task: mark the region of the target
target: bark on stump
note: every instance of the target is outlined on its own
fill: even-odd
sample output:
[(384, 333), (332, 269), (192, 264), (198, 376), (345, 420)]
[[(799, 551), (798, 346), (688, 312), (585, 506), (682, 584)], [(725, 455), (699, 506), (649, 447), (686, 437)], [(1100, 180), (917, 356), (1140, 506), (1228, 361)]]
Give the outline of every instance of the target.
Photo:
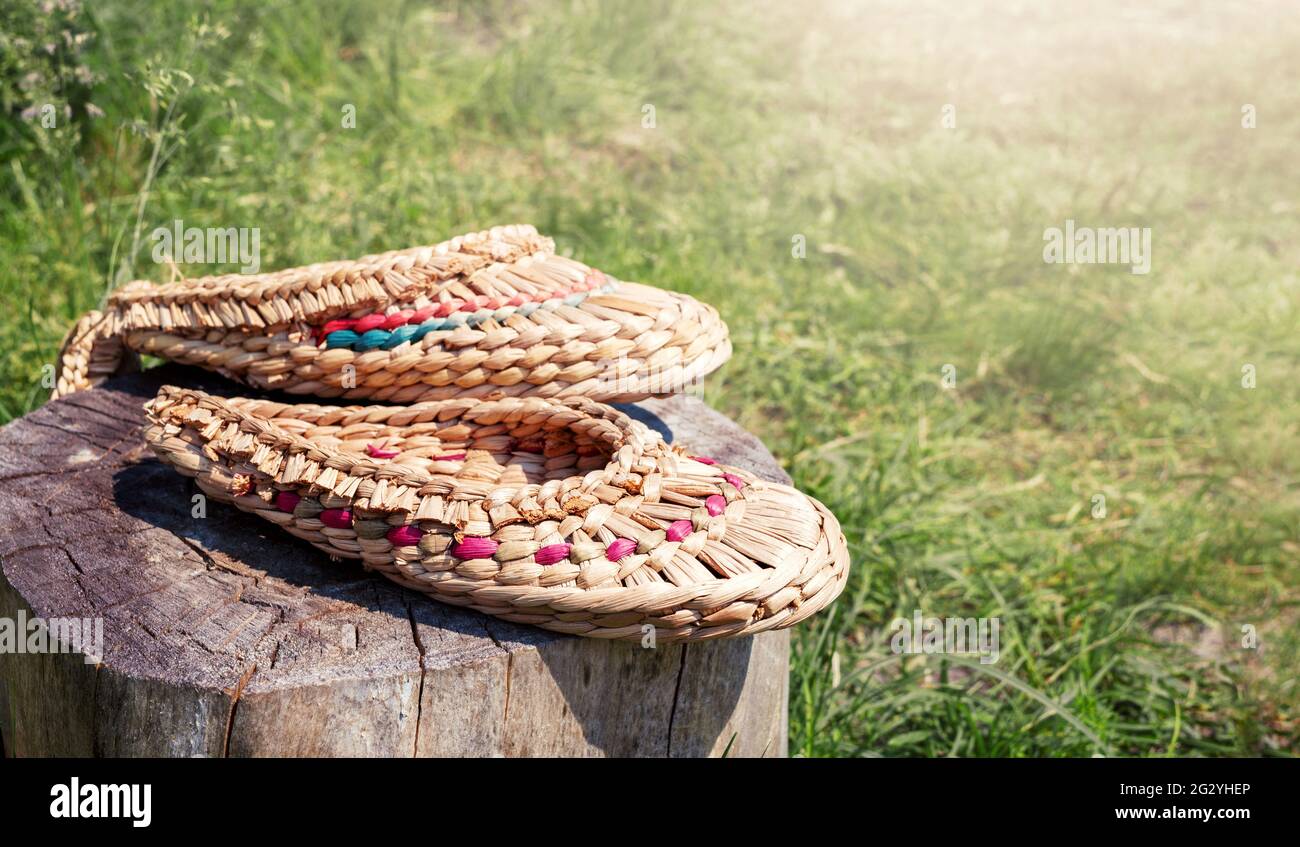
[[(88, 665), (78, 653), (0, 653), (0, 739), (8, 756), (235, 756), (268, 755), (461, 756), (615, 755), (626, 756), (786, 755), (789, 636), (784, 630), (745, 638), (652, 648), (554, 634), (443, 605), (365, 572), (356, 561), (337, 561), (252, 516), (214, 502), (196, 519), (193, 484), (156, 461), (142, 442), (143, 404), (164, 383), (197, 385), (222, 394), (245, 389), (168, 364), (51, 403), (0, 430), (0, 617), (103, 619), (103, 658)], [(785, 483), (788, 479), (759, 441), (697, 399), (680, 396), (627, 407), (630, 412), (696, 451)]]

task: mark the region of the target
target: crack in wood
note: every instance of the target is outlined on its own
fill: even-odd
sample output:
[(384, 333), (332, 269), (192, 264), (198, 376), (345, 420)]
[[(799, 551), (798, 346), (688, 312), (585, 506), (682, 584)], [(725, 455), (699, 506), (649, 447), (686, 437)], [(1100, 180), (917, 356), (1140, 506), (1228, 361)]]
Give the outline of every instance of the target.
[(417, 691), (415, 725), (412, 758), (417, 757), (419, 752), (419, 735), (421, 727), (423, 708), (423, 696), (426, 674), (424, 658), (425, 654), (425, 649), (419, 634), (414, 612), (409, 597), (406, 601), (407, 615), (411, 630), (412, 640), (419, 656), (419, 667), (420, 683)]
[(228, 758), (231, 740), (233, 732), (237, 708), (245, 687), (257, 669), (257, 665), (253, 664), (239, 680), (235, 689), (231, 694), (231, 701), (227, 720), (225, 736), (221, 754), (221, 758)]
[(672, 705), (668, 719), (667, 742), (667, 757), (672, 758), (673, 731), (678, 707), (682, 691), (682, 681), (686, 667), (689, 644), (682, 644), (681, 649), (681, 659), (678, 670), (674, 691)]

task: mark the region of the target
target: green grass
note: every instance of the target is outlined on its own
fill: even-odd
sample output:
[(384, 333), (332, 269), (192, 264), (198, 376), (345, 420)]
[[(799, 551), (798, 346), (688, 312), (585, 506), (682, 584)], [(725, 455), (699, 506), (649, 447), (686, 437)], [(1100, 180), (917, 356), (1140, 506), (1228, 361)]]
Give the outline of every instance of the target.
[[(717, 305), (734, 331), (736, 358), (707, 385), (707, 399), (761, 435), (798, 483), (839, 515), (853, 552), (854, 577), (836, 607), (795, 632), (790, 752), (805, 755), (1286, 755), (1297, 737), (1300, 572), (1298, 262), (1299, 258), (1300, 16), (1281, 3), (1240, 4), (1230, 11), (1166, 0), (1137, 15), (1116, 4), (1036, 12), (1033, 4), (648, 2), (632, 4), (560, 3), (205, 3), (96, 3), (84, 62), (101, 78), (79, 92), (106, 113), (46, 131), (15, 117), (35, 96), (18, 89), (21, 69), (0, 63), (7, 115), (0, 141), (0, 245), (3, 249), (0, 420), (43, 403), (42, 373), (68, 324), (120, 279), (168, 277), (151, 259), (147, 232), (179, 217), (194, 226), (260, 226), (264, 269), (406, 246), (505, 221), (532, 221), (570, 253), (619, 275), (689, 292)], [(929, 616), (999, 616), (1002, 658), (990, 667), (954, 657), (894, 655), (888, 622), (917, 608)], [(1153, 270), (1043, 263), (1043, 231), (1070, 218), (1082, 225), (1152, 227)], [(24, 26), (12, 0), (0, 0), (0, 24)], [(1242, 625), (1256, 626), (1263, 647), (1242, 649)], [(340, 128), (344, 105), (356, 105), (356, 129)], [(1241, 127), (1245, 103), (1257, 108), (1257, 128)], [(940, 125), (944, 104), (956, 106), (956, 129)], [(1241, 387), (1243, 365), (1255, 365), (1257, 387)], [(654, 105), (656, 127), (642, 127), (643, 105)]]

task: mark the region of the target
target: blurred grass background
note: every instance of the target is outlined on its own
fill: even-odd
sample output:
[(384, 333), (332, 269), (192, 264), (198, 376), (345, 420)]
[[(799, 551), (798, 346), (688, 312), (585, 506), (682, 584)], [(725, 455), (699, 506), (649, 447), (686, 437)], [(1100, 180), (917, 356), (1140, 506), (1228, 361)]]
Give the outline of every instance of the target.
[[(1010, 2), (398, 2), (99, 2), (0, 0), (0, 248), (3, 252), (0, 421), (22, 415), (45, 400), (41, 379), (68, 325), (122, 280), (169, 276), (151, 260), (148, 233), (158, 225), (261, 227), (262, 269), (384, 251), (502, 222), (532, 221), (564, 251), (618, 275), (688, 292), (718, 306), (735, 334), (736, 358), (707, 386), (707, 400), (761, 435), (801, 487), (835, 510), (851, 543), (856, 572), (837, 608), (795, 632), (790, 752), (803, 755), (1288, 755), (1297, 735), (1300, 344), (1297, 331), (1300, 185), (1300, 12), (1282, 2), (1106, 2), (1079, 7)], [(919, 608), (928, 616), (1000, 616), (1000, 662), (892, 654), (889, 621)], [(1071, 218), (1081, 226), (1151, 226), (1152, 273), (1133, 276), (1125, 266), (1044, 265), (1042, 232)], [(70, 107), (49, 130), (31, 110), (48, 101)], [(1255, 627), (1260, 646), (1243, 649), (1243, 626)], [(1242, 387), (1243, 366), (1255, 366), (1256, 388)], [(1255, 107), (1257, 127), (1242, 127), (1244, 105)], [(341, 127), (346, 106), (355, 106), (356, 128)]]

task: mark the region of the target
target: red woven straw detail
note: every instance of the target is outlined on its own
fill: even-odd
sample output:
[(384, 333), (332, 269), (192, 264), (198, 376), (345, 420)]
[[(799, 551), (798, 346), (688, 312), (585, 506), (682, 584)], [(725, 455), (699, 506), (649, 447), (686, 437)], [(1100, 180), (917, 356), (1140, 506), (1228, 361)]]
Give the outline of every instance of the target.
[(570, 550), (570, 545), (566, 543), (560, 543), (543, 547), (536, 552), (535, 559), (538, 564), (545, 565), (552, 565), (567, 558)]
[(328, 527), (341, 529), (346, 529), (352, 527), (352, 512), (348, 509), (328, 509), (320, 513), (319, 519)]
[(387, 539), (395, 546), (413, 546), (418, 544), (424, 532), (414, 525), (405, 525), (403, 526), (395, 527), (387, 532)]
[(490, 558), (498, 548), (498, 542), (490, 538), (482, 537), (465, 537), (462, 541), (452, 546), (451, 553), (454, 557), (461, 559), (475, 559)]
[(627, 538), (618, 538), (609, 545), (606, 552), (606, 557), (611, 561), (618, 561), (635, 550), (637, 546), (637, 541)]
[(386, 317), (382, 314), (376, 313), (372, 313), (357, 320), (352, 329), (359, 335), (371, 330), (380, 328), (386, 322)]
[(666, 536), (669, 541), (680, 541), (686, 538), (693, 530), (693, 525), (691, 521), (687, 520), (680, 520), (672, 523), (668, 528), (666, 532)]

